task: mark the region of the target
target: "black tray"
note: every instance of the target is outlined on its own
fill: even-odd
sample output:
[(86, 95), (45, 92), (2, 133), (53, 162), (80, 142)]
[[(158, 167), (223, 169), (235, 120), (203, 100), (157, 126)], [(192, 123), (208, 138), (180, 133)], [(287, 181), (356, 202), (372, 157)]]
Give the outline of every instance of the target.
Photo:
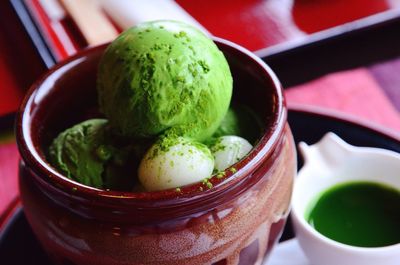
[[(325, 133), (331, 131), (337, 134), (346, 141), (354, 145), (363, 146), (379, 147), (400, 152), (400, 136), (390, 135), (390, 132), (384, 132), (378, 128), (373, 128), (369, 125), (362, 125), (358, 122), (352, 122), (342, 118), (335, 114), (329, 114), (315, 111), (293, 110), (289, 110), (289, 123), (294, 134), (296, 143), (300, 141), (304, 141), (310, 144), (317, 142)], [(22, 208), (18, 208), (5, 226), (5, 228), (0, 235), (0, 263), (3, 265), (21, 265), (40, 264), (45, 265), (50, 263), (41, 247), (35, 238), (24, 216)], [(288, 222), (282, 236), (281, 241), (289, 239), (294, 236), (290, 222)], [(299, 167), (302, 165), (302, 159), (298, 157)]]

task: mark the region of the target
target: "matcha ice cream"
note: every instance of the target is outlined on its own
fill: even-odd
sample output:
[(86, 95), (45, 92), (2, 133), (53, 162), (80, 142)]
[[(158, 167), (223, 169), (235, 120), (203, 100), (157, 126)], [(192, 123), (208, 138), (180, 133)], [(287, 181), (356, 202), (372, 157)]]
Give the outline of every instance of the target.
[(225, 115), (229, 106), (232, 92), (232, 78), (228, 64), (223, 54), (212, 41), (201, 32), (190, 26), (179, 22), (169, 21), (155, 21), (141, 24), (124, 32), (107, 48), (99, 66), (98, 79), (98, 88), (100, 108), (108, 118), (112, 126), (116, 127), (122, 135), (138, 138), (156, 136), (171, 128), (178, 134), (200, 141), (204, 140), (211, 136), (217, 128)]
[(136, 157), (135, 156), (135, 146), (129, 145), (117, 145), (108, 123), (106, 119), (91, 119), (75, 125), (61, 133), (54, 139), (49, 149), (49, 156), (50, 162), (66, 176), (83, 184), (98, 188), (108, 188), (112, 189), (123, 190), (133, 186), (134, 180), (130, 171), (134, 171)]
[(50, 159), (51, 163), (64, 173), (67, 177), (78, 181), (83, 184), (99, 188), (103, 186), (102, 174), (104, 170), (104, 165), (110, 158), (112, 154), (104, 144), (106, 140), (106, 128), (107, 120), (101, 119), (91, 119), (76, 125), (64, 131), (55, 138), (49, 149)]
[[(169, 21), (155, 21), (141, 24), (126, 31), (108, 46), (99, 63), (97, 85), (99, 107), (107, 119), (93, 119), (82, 122), (60, 133), (54, 140), (49, 149), (49, 159), (54, 166), (69, 178), (89, 186), (105, 189), (151, 191), (179, 187), (209, 178), (214, 170), (220, 171), (241, 159), (251, 146), (246, 140), (231, 136), (224, 139), (224, 135), (247, 134), (255, 119), (248, 111), (242, 108), (233, 108), (227, 114), (232, 94), (232, 78), (228, 64), (223, 54), (211, 39), (191, 26), (179, 22)], [(213, 153), (204, 143), (219, 142), (218, 148), (213, 148)]]
[(219, 126), (213, 135), (211, 141), (219, 137), (229, 135), (233, 135), (240, 136), (248, 140), (249, 142), (254, 143), (259, 137), (261, 133), (262, 124), (259, 118), (252, 109), (244, 105), (232, 105), (228, 110), (225, 116), (221, 122)]

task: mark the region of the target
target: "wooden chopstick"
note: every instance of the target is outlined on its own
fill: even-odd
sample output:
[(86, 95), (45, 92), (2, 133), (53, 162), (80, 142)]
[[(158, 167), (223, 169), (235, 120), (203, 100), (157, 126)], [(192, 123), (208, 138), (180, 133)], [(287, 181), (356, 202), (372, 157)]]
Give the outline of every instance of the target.
[(96, 0), (59, 0), (63, 5), (65, 9), (75, 22), (87, 42), (89, 46), (97, 45), (114, 40), (118, 36), (118, 32), (106, 16), (102, 11)]

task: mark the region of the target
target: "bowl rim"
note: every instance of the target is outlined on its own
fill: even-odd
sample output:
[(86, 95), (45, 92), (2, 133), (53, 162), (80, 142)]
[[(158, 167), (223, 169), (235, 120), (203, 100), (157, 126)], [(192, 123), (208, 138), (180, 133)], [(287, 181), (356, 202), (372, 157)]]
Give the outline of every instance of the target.
[[(125, 200), (138, 201), (154, 201), (182, 198), (196, 198), (201, 194), (213, 194), (218, 193), (234, 183), (240, 182), (253, 167), (258, 166), (270, 156), (284, 131), (287, 118), (287, 109), (281, 84), (277, 77), (270, 67), (252, 52), (230, 41), (216, 37), (211, 38), (218, 45), (236, 52), (241, 56), (245, 56), (251, 63), (264, 72), (264, 78), (268, 79), (272, 86), (276, 99), (271, 126), (263, 135), (247, 156), (237, 163), (233, 165), (236, 170), (226, 169), (224, 177), (217, 177), (217, 173), (213, 175), (207, 180), (212, 184), (212, 188), (208, 189), (204, 182), (198, 182), (181, 187), (178, 192), (176, 188), (158, 191), (146, 192), (129, 192), (99, 189), (82, 184), (64, 176), (53, 168), (39, 153), (40, 147), (32, 141), (31, 132), (31, 114), (34, 104), (35, 98), (45, 82), (64, 67), (67, 67), (74, 63), (78, 64), (87, 57), (103, 50), (110, 44), (108, 43), (81, 51), (66, 60), (59, 63), (53, 67), (34, 83), (27, 92), (17, 113), (15, 126), (15, 130), (18, 148), (22, 159), (37, 176), (49, 176), (46, 178), (36, 176), (36, 180), (50, 188), (61, 190), (68, 193), (74, 192), (74, 195), (85, 197), (92, 200), (96, 200), (96, 198), (106, 198), (117, 201)], [(205, 187), (200, 190), (199, 187)]]

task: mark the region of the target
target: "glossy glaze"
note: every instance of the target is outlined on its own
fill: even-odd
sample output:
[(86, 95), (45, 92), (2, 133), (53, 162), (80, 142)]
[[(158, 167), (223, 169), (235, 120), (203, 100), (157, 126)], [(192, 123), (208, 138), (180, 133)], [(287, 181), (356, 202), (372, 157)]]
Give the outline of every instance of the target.
[(234, 100), (251, 106), (261, 115), (266, 125), (266, 129), (252, 152), (235, 166), (236, 172), (227, 171), (224, 178), (210, 178), (214, 188), (209, 189), (200, 183), (183, 187), (179, 194), (175, 190), (141, 193), (128, 193), (99, 190), (76, 183), (62, 176), (48, 165), (45, 158), (46, 147), (58, 132), (82, 119), (98, 115), (96, 109), (95, 78), (97, 63), (104, 46), (83, 52), (54, 69), (33, 86), (23, 104), (17, 120), (17, 139), (22, 158), (20, 166), (20, 187), (26, 215), (37, 236), (55, 261), (59, 264), (242, 264), (259, 264), (274, 244), (282, 229), (288, 210), (296, 164), (292, 135), (286, 123), (286, 110), (279, 82), (269, 68), (253, 55), (231, 43), (216, 39), (217, 43), (228, 59), (234, 78)]

